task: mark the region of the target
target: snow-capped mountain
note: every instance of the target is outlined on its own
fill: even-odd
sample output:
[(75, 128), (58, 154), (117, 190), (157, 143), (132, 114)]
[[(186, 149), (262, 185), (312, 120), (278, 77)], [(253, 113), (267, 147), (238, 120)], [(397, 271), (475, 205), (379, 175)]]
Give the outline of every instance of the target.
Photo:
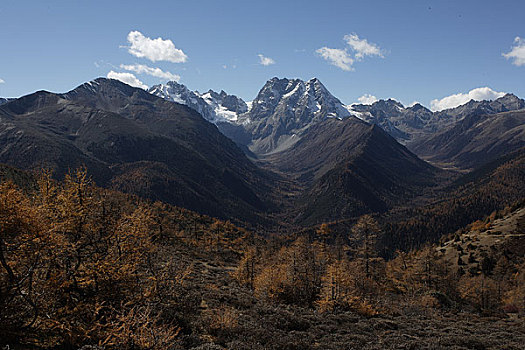
[(345, 105), (331, 94), (319, 80), (315, 78), (305, 81), (298, 79), (285, 79), (273, 78), (266, 83), (253, 101), (250, 111), (239, 116), (238, 123), (243, 125), (252, 137), (249, 147), (255, 154), (265, 154), (275, 152), (289, 147), (299, 140), (304, 132), (310, 127), (327, 118), (345, 118), (351, 115)]
[(206, 119), (211, 122), (216, 124), (222, 122), (235, 122), (239, 114), (247, 112), (249, 106), (242, 99), (236, 96), (229, 95), (223, 91), (219, 93), (212, 90), (202, 94), (197, 91), (191, 91), (184, 85), (172, 81), (165, 84), (156, 85), (148, 89), (150, 93), (168, 100), (182, 104), (184, 104), (197, 111)]
[(378, 125), (399, 141), (403, 143), (409, 140), (415, 131), (423, 128), (427, 125), (433, 114), (430, 110), (419, 104), (410, 107), (406, 107), (396, 100), (389, 99), (387, 100), (379, 100), (370, 105), (360, 104), (352, 104), (349, 108), (352, 114), (369, 123)]
[(312, 119), (323, 119), (326, 117), (336, 117), (340, 118), (349, 116), (350, 114), (341, 101), (333, 96), (319, 80), (315, 78), (305, 81), (298, 79), (286, 79), (272, 78), (262, 88), (253, 102), (250, 112), (250, 121), (254, 121), (267, 118), (273, 116), (277, 113), (281, 113), (294, 120), (310, 123)]
[(229, 95), (223, 91), (219, 93), (210, 90), (205, 93), (190, 90), (184, 85), (174, 82), (153, 86), (148, 92), (163, 98), (186, 105), (197, 111), (207, 120), (217, 125), (220, 131), (245, 149), (257, 155), (263, 155), (277, 152), (287, 149), (299, 141), (309, 128), (327, 119), (355, 117), (372, 124), (378, 125), (401, 143), (410, 147), (433, 134), (447, 130), (467, 116), (475, 114), (491, 114), (525, 108), (525, 101), (510, 94), (493, 101), (471, 101), (457, 108), (434, 112), (419, 104), (408, 107), (393, 99), (375, 101), (372, 105), (358, 104), (344, 105), (340, 100), (333, 96), (319, 80), (315, 78), (305, 81), (298, 79), (280, 79), (275, 77), (267, 81), (254, 100), (247, 103), (237, 96)]
[(284, 149), (294, 144), (309, 127), (327, 118), (345, 118), (351, 115), (347, 107), (338, 99), (334, 97), (318, 79), (314, 78), (308, 81), (297, 79), (286, 79), (272, 78), (263, 87), (253, 101), (248, 104), (237, 96), (229, 95), (223, 91), (217, 93), (211, 90), (202, 94), (197, 91), (191, 91), (184, 85), (174, 82), (153, 86), (149, 92), (165, 99), (184, 104), (197, 111), (207, 120), (217, 125), (220, 130), (239, 144), (246, 146), (253, 152), (257, 154), (265, 154)]
[(380, 100), (370, 105), (356, 104), (348, 107), (352, 114), (365, 121), (377, 125), (381, 127), (400, 142), (408, 145), (432, 134), (446, 130), (465, 118), (474, 115), (489, 115), (502, 112), (517, 110), (525, 108), (525, 101), (512, 94), (508, 94), (493, 101), (471, 101), (458, 107), (437, 112), (433, 112), (418, 103), (408, 108), (393, 99), (384, 100)]

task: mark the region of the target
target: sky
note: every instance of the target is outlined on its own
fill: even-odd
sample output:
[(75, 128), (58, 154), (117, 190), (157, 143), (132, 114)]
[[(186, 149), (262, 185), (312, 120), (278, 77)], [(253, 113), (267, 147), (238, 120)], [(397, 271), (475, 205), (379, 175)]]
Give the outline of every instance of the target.
[(349, 0), (257, 1), (217, 0), (181, 1), (115, 1), (81, 0), (47, 1), (1, 0), (0, 8), (0, 97), (18, 97), (39, 90), (66, 92), (85, 82), (101, 77), (117, 78), (143, 88), (175, 79), (193, 91), (222, 90), (248, 100), (253, 100), (266, 81), (273, 77), (309, 79), (316, 76), (343, 103), (372, 102), (376, 99), (394, 98), (407, 106), (417, 101), (436, 110), (466, 102), (470, 99), (497, 98), (508, 91), (525, 98), (525, 1), (414, 0), (353, 1)]

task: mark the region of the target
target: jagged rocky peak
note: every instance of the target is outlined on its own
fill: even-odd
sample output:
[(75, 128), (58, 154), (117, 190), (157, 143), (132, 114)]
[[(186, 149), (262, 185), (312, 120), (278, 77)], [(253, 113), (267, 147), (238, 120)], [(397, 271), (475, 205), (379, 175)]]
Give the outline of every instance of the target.
[(396, 100), (391, 98), (387, 99), (389, 100), (380, 100), (373, 103), (372, 106), (381, 107), (396, 107), (399, 109), (404, 109), (404, 108), (403, 104)]
[(232, 122), (236, 121), (239, 114), (244, 113), (248, 111), (248, 105), (240, 98), (236, 96), (228, 94), (222, 90), (218, 93), (212, 90), (202, 94), (198, 91), (191, 91), (184, 85), (171, 80), (170, 82), (153, 86), (148, 91), (152, 94), (174, 102), (186, 105), (200, 113), (205, 119), (215, 124), (223, 122)]
[(165, 84), (159, 84), (151, 87), (146, 93), (155, 96), (160, 97), (169, 101), (184, 105), (196, 111), (206, 120), (214, 124), (227, 123), (235, 123), (239, 114), (244, 113), (248, 111), (248, 105), (240, 98), (236, 96), (227, 94), (223, 89), (218, 93), (212, 89), (202, 93), (197, 90), (193, 91), (183, 84), (174, 81), (170, 81)]
[(223, 110), (234, 112), (237, 114), (245, 113), (248, 109), (248, 106), (244, 100), (234, 95), (228, 95), (223, 89), (218, 93), (210, 89), (207, 93), (201, 94), (197, 91), (194, 93), (199, 96), (205, 100), (208, 104), (215, 107), (214, 109), (222, 107)]
[(427, 112), (431, 113), (431, 111), (430, 110), (419, 103), (415, 103), (415, 104), (407, 108), (407, 109), (411, 110), (415, 112)]
[[(285, 78), (281, 79), (274, 77), (265, 83), (265, 84), (259, 92), (253, 102), (252, 113), (258, 115), (262, 112), (272, 112), (281, 100), (284, 95), (289, 97), (295, 93), (299, 92), (297, 89), (304, 90), (304, 86), (302, 87), (298, 79), (290, 80)], [(300, 91), (301, 94), (303, 91)]]
[(308, 80), (280, 78), (274, 77), (266, 82), (252, 103), (250, 111), (239, 116), (239, 122), (250, 136), (251, 140), (248, 146), (255, 154), (266, 154), (276, 152), (288, 148), (300, 139), (306, 130), (312, 126), (328, 118), (336, 118), (341, 119), (352, 116), (346, 106), (342, 104), (340, 100), (333, 96), (319, 80), (315, 78)]
[(322, 89), (327, 92), (326, 88), (316, 79), (312, 79), (306, 82), (299, 79), (291, 79), (274, 77), (266, 82), (265, 84), (258, 94), (255, 100), (262, 101), (269, 101), (273, 100), (278, 102), (282, 98), (288, 99), (292, 97), (297, 97), (306, 93), (306, 92), (310, 93), (314, 91), (316, 85), (318, 90)]
[(186, 100), (192, 96), (193, 92), (190, 91), (185, 85), (177, 83), (176, 81), (170, 81), (165, 84), (161, 84), (151, 87), (148, 91), (152, 94), (163, 98), (171, 101), (183, 104), (187, 104)]
[(285, 115), (306, 120), (307, 119), (321, 119), (325, 117), (348, 117), (350, 113), (340, 100), (333, 96), (317, 78), (313, 78), (307, 81), (299, 79), (291, 79), (274, 77), (265, 84), (253, 102), (253, 106), (250, 112), (250, 118), (255, 119), (266, 118), (277, 113), (281, 117)]
[(499, 98), (492, 102), (493, 106), (495, 104), (501, 104), (502, 107), (508, 111), (517, 110), (525, 108), (525, 100), (521, 99), (515, 95), (511, 93), (507, 93), (507, 94), (500, 98)]

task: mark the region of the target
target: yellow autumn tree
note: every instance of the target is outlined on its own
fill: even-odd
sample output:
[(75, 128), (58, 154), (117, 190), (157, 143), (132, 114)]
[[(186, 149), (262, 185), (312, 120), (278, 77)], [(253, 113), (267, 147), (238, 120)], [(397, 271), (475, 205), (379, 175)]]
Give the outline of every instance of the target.
[(157, 339), (171, 339), (178, 333), (176, 326), (169, 324), (158, 325), (160, 309), (152, 307), (156, 298), (157, 283), (155, 276), (163, 276), (164, 265), (155, 260), (158, 248), (153, 242), (154, 222), (150, 209), (141, 204), (121, 202), (93, 185), (85, 169), (80, 169), (67, 175), (63, 183), (56, 183), (51, 177), (51, 173), (45, 171), (37, 178), (37, 189), (33, 192), (22, 191), (11, 183), (0, 184), (0, 337), (6, 339), (16, 336), (23, 330), (38, 333), (43, 343), (66, 347), (77, 347), (87, 341), (103, 344), (108, 339), (117, 339), (124, 336), (123, 320), (127, 320), (144, 330), (136, 333), (127, 344), (123, 343), (119, 348), (148, 348), (166, 349)]
[(324, 269), (324, 267), (315, 246), (311, 245), (305, 237), (300, 237), (288, 247), (283, 247), (270, 261), (266, 262), (254, 279), (254, 289), (256, 295), (283, 302), (310, 305), (317, 299), (321, 286), (321, 280)]

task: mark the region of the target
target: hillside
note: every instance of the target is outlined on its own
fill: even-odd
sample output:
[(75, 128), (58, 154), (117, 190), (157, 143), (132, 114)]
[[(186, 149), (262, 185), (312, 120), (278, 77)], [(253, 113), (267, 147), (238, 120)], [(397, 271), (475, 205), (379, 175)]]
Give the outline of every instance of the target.
[(304, 187), (304, 191), (298, 196), (295, 211), (295, 221), (304, 225), (318, 224), (322, 222), (357, 216), (369, 212), (381, 212), (405, 202), (427, 187), (435, 186), (439, 181), (440, 171), (420, 160), (377, 126), (370, 125), (356, 118), (350, 117), (342, 120), (333, 118), (312, 126), (294, 146), (282, 152), (273, 154), (263, 159), (268, 166), (290, 176)]
[(385, 232), (383, 245), (391, 255), (396, 249), (407, 250), (418, 248), (428, 242), (437, 242), (444, 235), (462, 228), (474, 221), (489, 215), (496, 210), (501, 210), (523, 200), (523, 195), (525, 191), (525, 148), (494, 161), (475, 171), (460, 177), (450, 185), (443, 189), (438, 191), (419, 206), (413, 207), (398, 207), (389, 212), (381, 218)]
[[(0, 183), (0, 249), (2, 260), (0, 267), (0, 346), (18, 349), (45, 349), (93, 347), (107, 349), (339, 349), (343, 347), (374, 349), (389, 347), (441, 347), (499, 349), (519, 349), (525, 339), (523, 320), (494, 317), (524, 312), (525, 308), (514, 295), (521, 285), (508, 273), (502, 276), (501, 295), (498, 300), (493, 288), (487, 284), (484, 290), (490, 302), (476, 300), (477, 277), (466, 276), (462, 278), (441, 268), (440, 261), (426, 250), (399, 256), (388, 263), (374, 254), (352, 253), (354, 247), (365, 247), (362, 235), (358, 240), (328, 243), (322, 232), (313, 240), (302, 237), (263, 238), (231, 224), (159, 202), (142, 201), (137, 197), (95, 187), (81, 169), (67, 175), (64, 182), (55, 183), (46, 172), (36, 176), (39, 185), (26, 194), (17, 185)], [(375, 223), (365, 218), (351, 230), (355, 233)]]
[(525, 146), (525, 110), (519, 110), (494, 114), (470, 114), (450, 128), (424, 139), (417, 141), (410, 145), (410, 148), (422, 158), (440, 167), (464, 170), (472, 170), (499, 157), (519, 149)]
[(222, 135), (215, 126), (204, 120), (198, 113), (187, 107), (154, 96), (141, 89), (133, 88), (116, 80), (98, 79), (80, 86), (65, 94), (55, 94), (41, 91), (12, 101), (1, 106), (0, 161), (25, 169), (48, 167), (54, 170), (57, 178), (61, 178), (69, 169), (85, 165), (96, 182), (101, 185), (182, 206), (215, 216), (257, 221), (257, 213), (266, 209), (270, 205), (266, 196), (272, 176), (257, 168), (234, 143)]
[(489, 115), (511, 111), (516, 111), (525, 108), (525, 101), (512, 94), (508, 94), (492, 101), (487, 100), (479, 101), (472, 100), (457, 107), (434, 112), (417, 103), (412, 106), (405, 107), (398, 101), (391, 99), (377, 101), (371, 104), (352, 104), (349, 109), (354, 115), (369, 123), (378, 125), (400, 142), (408, 146), (413, 152), (418, 153), (418, 144), (437, 134), (444, 132), (454, 127), (465, 119), (485, 115)]
[(505, 215), (495, 212), (484, 220), (479, 220), (466, 227), (466, 229), (460, 230), (449, 239), (443, 238), (437, 249), (442, 255), (442, 258), (449, 262), (454, 268), (459, 269), (465, 273), (468, 272), (474, 274), (484, 272), (488, 274), (493, 273), (498, 261), (503, 256), (507, 259), (515, 263), (525, 256), (525, 207), (522, 206), (509, 213), (508, 209)]

